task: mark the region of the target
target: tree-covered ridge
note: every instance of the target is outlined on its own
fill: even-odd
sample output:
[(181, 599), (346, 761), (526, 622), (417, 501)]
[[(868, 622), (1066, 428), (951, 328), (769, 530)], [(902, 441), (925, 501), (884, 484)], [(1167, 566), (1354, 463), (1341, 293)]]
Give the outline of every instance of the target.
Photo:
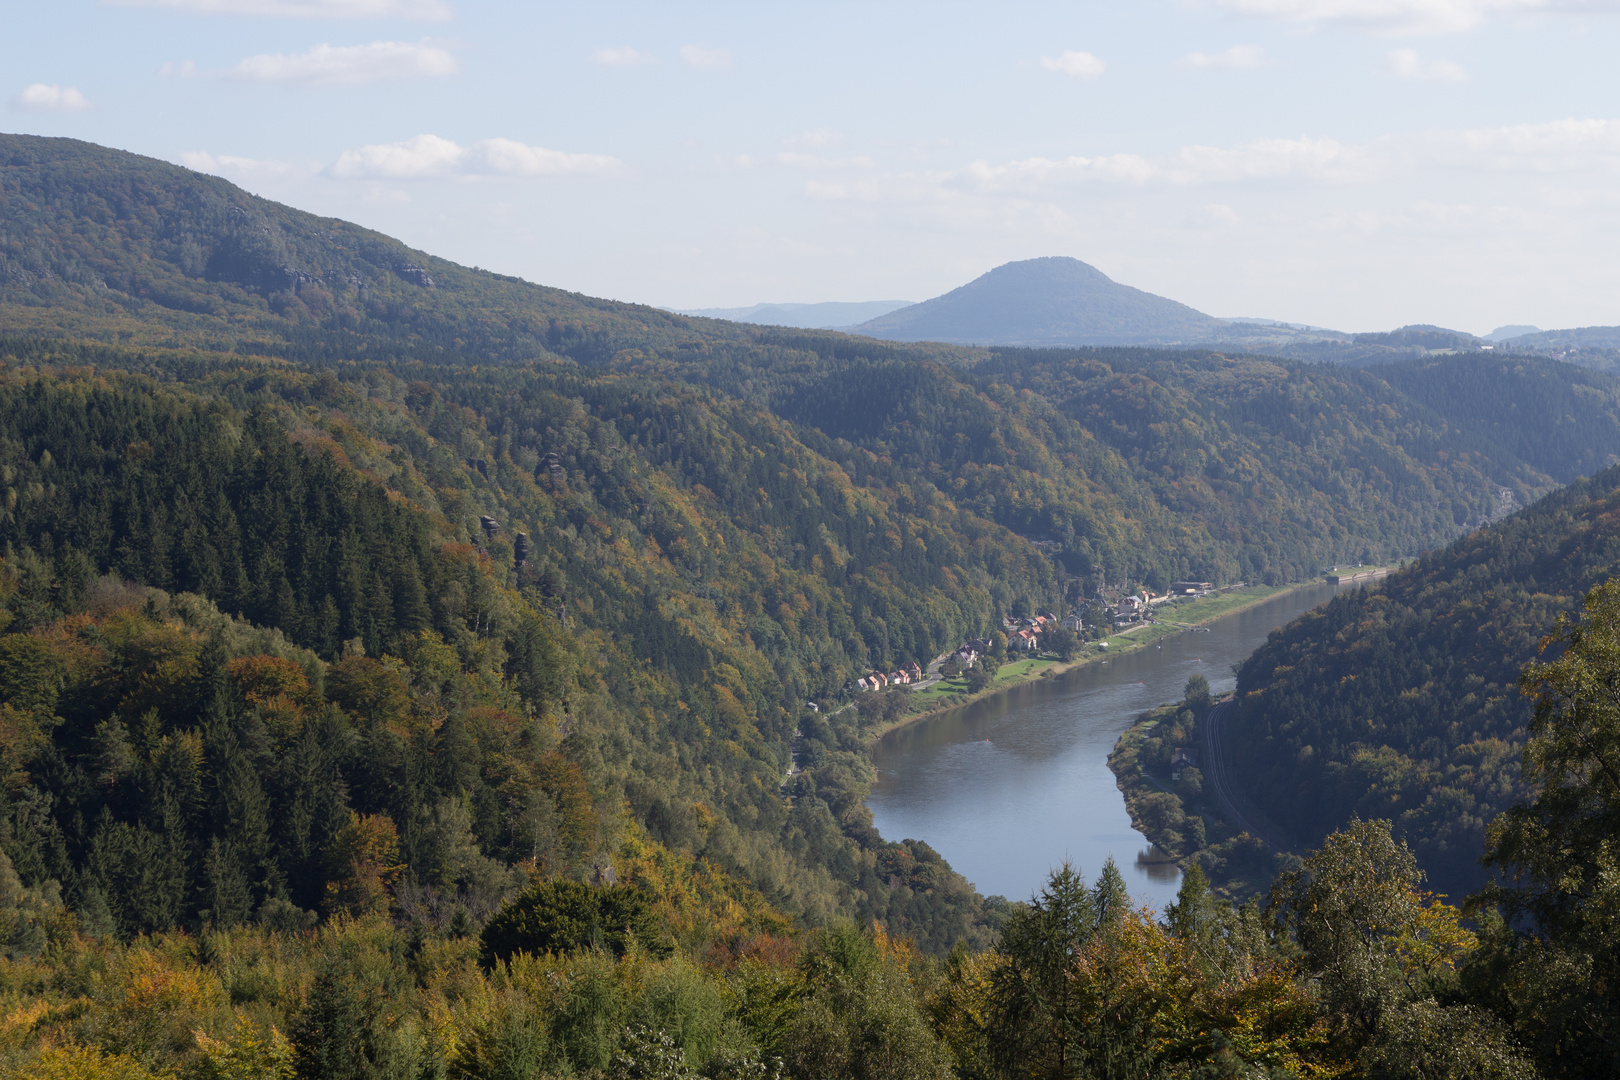
[(1370, 373), (1442, 417), (1472, 454), (1509, 454), (1565, 483), (1594, 474), (1611, 465), (1620, 442), (1620, 423), (1616, 420), (1617, 384), (1572, 363), (1552, 363), (1540, 358), (1505, 356), (1456, 358), (1442, 357), (1381, 366)]
[[(1568, 366), (1460, 356), (1427, 363), (1418, 375), (1385, 367), (1401, 384), (1374, 372), (1208, 353), (1115, 349), (998, 351), (963, 368), (904, 357), (879, 360), (823, 354), (820, 362), (758, 347), (746, 368), (720, 355), (690, 362), (695, 375), (829, 437), (817, 450), (845, 462), (850, 444), (945, 491), (958, 503), (1025, 536), (1061, 542), (1064, 570), (1088, 581), (1254, 580), (1297, 581), (1337, 562), (1387, 560), (1429, 548), (1612, 459), (1620, 438), (1620, 400), (1611, 379)], [(1451, 405), (1407, 393), (1429, 376), (1467, 385), (1500, 405), (1476, 424), (1469, 397)], [(1539, 417), (1513, 439), (1491, 437), (1508, 422), (1532, 411)]]
[(154, 160), (66, 140), (8, 136), (0, 140), (0, 217), (7, 225), (0, 311), (12, 331), (68, 330), (81, 338), (273, 354), (301, 362), (472, 365), (572, 361), (658, 380), (703, 384), (790, 421), (805, 444), (853, 476), (879, 472), (886, 486), (934, 487), (961, 509), (1025, 536), (1060, 542), (1067, 574), (1111, 582), (1301, 578), (1333, 562), (1391, 558), (1434, 546), (1499, 511), (1503, 488), (1521, 504), (1564, 480), (1606, 464), (1615, 413), (1612, 383), (1540, 362), (1584, 391), (1572, 402), (1534, 392), (1498, 358), (1450, 357), (1430, 374), (1519, 409), (1500, 410), (1487, 439), (1465, 413), (1440, 408), (1420, 377), (1397, 382), (1303, 363), (1139, 350), (996, 351), (872, 341), (835, 333), (742, 326), (576, 296), (434, 259), (367, 230), (258, 199), (222, 181)]
[(7, 513), (0, 535), (12, 549), (28, 549), (53, 562), (65, 589), (80, 591), (88, 580), (106, 572), (166, 590), (198, 593), (257, 624), (278, 627), (296, 642), (333, 658), (347, 639), (361, 638), (374, 655), (412, 632), (433, 628), (452, 636), (474, 617), (466, 602), (477, 605), (477, 578), (456, 565), (468, 562), (430, 542), (427, 519), (329, 455), (313, 456), (294, 442), (278, 419), (259, 409), (244, 415), (226, 405), (132, 387), (36, 381), (0, 386), (0, 459)]
[(0, 134), (0, 218), (6, 225), (0, 248), (0, 308), (11, 328), (64, 330), (94, 338), (232, 348), (238, 343), (299, 345), (318, 327), (341, 338), (347, 348), (364, 349), (367, 342), (527, 358), (555, 349), (610, 357), (621, 339), (713, 337), (737, 330), (733, 325), (704, 319), (701, 336), (690, 331), (691, 320), (651, 308), (601, 301), (436, 259), (381, 234), (335, 219), (318, 217), (250, 195), (228, 182), (158, 160), (67, 139)]
[(1620, 469), (1580, 481), (1417, 562), (1375, 587), (1346, 593), (1276, 633), (1244, 664), (1228, 732), (1244, 794), (1304, 848), (1357, 815), (1390, 817), (1441, 890), (1461, 896), (1484, 880), (1478, 864), (1487, 825), (1524, 792), (1517, 761), (1531, 709), (1514, 681), (1560, 616), (1577, 608), (1585, 592), (1620, 569)]
[[(943, 948), (982, 918), (978, 899), (925, 845), (884, 843), (863, 805), (871, 774), (857, 711), (809, 723), (802, 702), (833, 697), (868, 667), (927, 660), (1006, 613), (1060, 605), (1063, 573), (1183, 577), (1288, 576), (1321, 548), (1272, 562), (1282, 510), (1233, 482), (1232, 513), (1253, 523), (1252, 542), (1202, 533), (1199, 513), (1173, 514), (1152, 488), (1192, 489), (1191, 463), (1241, 451), (1275, 499), (1311, 500), (1307, 484), (1288, 490), (1275, 478), (1290, 444), (1233, 429), (1217, 394), (1306, 393), (1336, 373), (1206, 356), (1101, 351), (1068, 358), (1012, 353), (1032, 376), (1045, 364), (1083, 363), (1099, 397), (1131, 395), (1226, 439), (1208, 450), (1182, 444), (1157, 458), (1156, 424), (1120, 405), (1110, 447), (1034, 392), (945, 365), (897, 357), (878, 363), (803, 349), (754, 348), (752, 368), (713, 352), (680, 363), (643, 357), (593, 369), (560, 360), (524, 365), (396, 361), (311, 366), (229, 355), (17, 340), (8, 343), (14, 409), (13, 466), (31, 490), (59, 470), (48, 510), (3, 524), (69, 591), (108, 571), (195, 590), (332, 658), (356, 635), (371, 655), (396, 654), (404, 636), (428, 627), (446, 640), (491, 641), (506, 679), (526, 679), (533, 701), (570, 701), (574, 755), (596, 790), (618, 792), (657, 840), (715, 860), (756, 882), (786, 911), (813, 922), (852, 908)], [(1481, 468), (1545, 477), (1513, 457), (1434, 450), (1434, 463), (1389, 500), (1363, 500), (1386, 518), (1336, 524), (1337, 536), (1386, 532), (1382, 544), (1414, 544), (1447, 523), (1419, 516), (1440, 485), (1489, 492)], [(1351, 429), (1356, 407), (1396, 413), (1407, 403), (1387, 385), (1358, 399), (1350, 382), (1334, 412)], [(1564, 469), (1559, 451), (1600, 445), (1609, 415), (1597, 409), (1577, 423), (1586, 432), (1538, 461)], [(1461, 445), (1443, 419), (1408, 423), (1439, 447)], [(779, 793), (796, 733), (800, 740), (791, 813)], [(1063, 551), (1045, 555), (1014, 533), (1061, 540)], [(523, 608), (492, 610), (503, 587), (525, 598)], [(808, 412), (822, 399), (849, 404), (854, 424), (838, 411)], [(48, 443), (72, 443), (67, 473)], [(527, 534), (524, 566), (515, 567), (517, 533)], [(1186, 391), (1193, 375), (1216, 386)], [(142, 460), (154, 438), (168, 449)]]
[[(146, 377), (64, 370), (56, 377), (15, 367), (4, 391), (31, 405), (7, 410), (12, 489), (49, 506), (16, 503), (0, 529), (17, 554), (19, 631), (74, 614), (99, 575), (167, 578), (286, 633), (333, 662), (353, 635), (369, 654), (408, 661), (412, 641), (429, 631), (457, 650), (461, 666), (489, 666), (531, 712), (565, 710), (566, 754), (584, 769), (596, 798), (621, 802), (663, 842), (710, 858), (766, 888), (784, 909), (813, 923), (848, 909), (888, 920), (937, 949), (973, 930), (982, 902), (926, 845), (883, 843), (862, 803), (870, 778), (855, 711), (807, 736), (802, 748), (816, 763), (795, 778), (791, 811), (780, 789), (805, 696), (833, 694), (870, 663), (929, 657), (1014, 602), (1004, 589), (1040, 596), (1052, 575), (1033, 548), (939, 499), (905, 502), (883, 487), (861, 486), (793, 441), (779, 422), (693, 390), (613, 375), (581, 379), (577, 369), (501, 373), (522, 378), (493, 397), (518, 412), (496, 417), (502, 436), (427, 385), (374, 370), (343, 380), (274, 363), (194, 358), (190, 391), (162, 388)], [(121, 456), (106, 449), (143, 441), (161, 452)], [(218, 564), (250, 572), (209, 577), (194, 568)], [(399, 565), (412, 569), (420, 589), (398, 588)], [(319, 574), (302, 572), (305, 552), (323, 553)], [(527, 532), (526, 560), (517, 567), (514, 537)], [(336, 612), (331, 628), (297, 614)], [(502, 524), (492, 537), (478, 523), (486, 516)], [(126, 513), (130, 500), (162, 512)], [(596, 419), (588, 404), (633, 434)], [(120, 561), (129, 547), (147, 561)]]
[[(0, 1048), (0, 1075), (10, 1080), (155, 1080), (160, 1077), (272, 1077), (296, 1080), (438, 1076), (469, 1080), (536, 1080), (585, 1074), (674, 1080), (848, 1076), (909, 1080), (1247, 1075), (1525, 1079), (1594, 1074), (1613, 1059), (1597, 1039), (1571, 1053), (1551, 1042), (1583, 1021), (1608, 1024), (1603, 996), (1558, 1028), (1491, 996), (1490, 974), (1519, 962), (1501, 929), (1482, 940), (1425, 891), (1411, 855), (1376, 822), (1357, 824), (1279, 882), (1266, 909), (1218, 904), (1193, 872), (1162, 916), (1131, 910), (1119, 870), (1107, 862), (1093, 885), (1067, 865), (1012, 915), (997, 945), (930, 959), (876, 927), (793, 934), (736, 889), (632, 835), (617, 851), (628, 880), (614, 885), (540, 880), (511, 899), (476, 933), (462, 920), (439, 924), (425, 910), (334, 920), (315, 932), (269, 923), (115, 941), (86, 928), (47, 897), (30, 896), (0, 869), (0, 918), (29, 931), (0, 965), (0, 977), (14, 1003)], [(1570, 988), (1562, 972), (1533, 978), (1544, 994)], [(1524, 1035), (1552, 1037), (1526, 1053)]]
[[(1362, 370), (1190, 351), (1120, 350), (1001, 351), (971, 370), (975, 381), (1010, 386), (1032, 404), (1069, 420), (1117, 455), (1142, 492), (1200, 553), (1186, 569), (1212, 564), (1218, 576), (1278, 581), (1308, 578), (1330, 563), (1386, 561), (1433, 546), (1501, 512), (1501, 490), (1510, 490), (1514, 506), (1612, 461), (1620, 442), (1615, 385), (1608, 379), (1562, 365), (1554, 371), (1505, 358), (1463, 357)], [(1471, 414), (1478, 401), (1421, 389), (1439, 379), (1466, 386), (1498, 403), (1489, 430)], [(1492, 438), (1510, 411), (1542, 417), (1513, 439)], [(1057, 446), (1085, 445), (1051, 421)]]

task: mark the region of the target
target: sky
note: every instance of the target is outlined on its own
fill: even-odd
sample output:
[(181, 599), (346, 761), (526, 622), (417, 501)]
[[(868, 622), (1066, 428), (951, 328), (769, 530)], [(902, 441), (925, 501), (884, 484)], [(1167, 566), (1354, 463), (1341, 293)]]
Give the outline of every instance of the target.
[(262, 196), (378, 229), (435, 255), (591, 295), (683, 308), (790, 302), (927, 299), (1010, 260), (1052, 255), (1079, 257), (1120, 281), (1221, 316), (1267, 317), (1358, 332), (1428, 322), (1481, 334), (1506, 323), (1552, 328), (1620, 324), (1620, 0), (1067, 0), (1063, 2), (569, 3), (450, 0), (0, 0), (0, 129), (89, 140), (221, 175)]

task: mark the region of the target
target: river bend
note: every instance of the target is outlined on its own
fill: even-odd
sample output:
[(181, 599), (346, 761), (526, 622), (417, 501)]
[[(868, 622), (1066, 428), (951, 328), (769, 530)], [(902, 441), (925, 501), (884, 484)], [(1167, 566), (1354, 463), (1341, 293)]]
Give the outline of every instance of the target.
[(1293, 591), (1211, 623), (1205, 632), (1187, 632), (1147, 649), (1028, 684), (889, 733), (873, 749), (878, 777), (868, 801), (880, 834), (889, 839), (911, 838), (926, 841), (984, 893), (1026, 900), (1067, 857), (1092, 881), (1109, 854), (1116, 860), (1136, 901), (1160, 908), (1175, 896), (1180, 870), (1162, 858), (1132, 825), (1106, 760), (1121, 733), (1142, 711), (1180, 698), (1185, 681), (1194, 673), (1204, 673), (1216, 694), (1233, 688), (1233, 668), (1261, 644), (1268, 633), (1348, 587), (1323, 584)]

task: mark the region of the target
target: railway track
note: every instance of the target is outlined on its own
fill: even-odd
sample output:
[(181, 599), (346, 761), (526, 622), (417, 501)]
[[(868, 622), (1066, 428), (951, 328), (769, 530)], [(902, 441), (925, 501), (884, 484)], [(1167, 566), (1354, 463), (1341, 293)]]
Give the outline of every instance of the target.
[(1206, 714), (1202, 724), (1205, 767), (1205, 778), (1222, 812), (1230, 822), (1263, 842), (1275, 852), (1286, 852), (1286, 848), (1280, 844), (1240, 809), (1236, 801), (1227, 758), (1224, 751), (1223, 728), (1230, 702), (1223, 702), (1212, 707)]

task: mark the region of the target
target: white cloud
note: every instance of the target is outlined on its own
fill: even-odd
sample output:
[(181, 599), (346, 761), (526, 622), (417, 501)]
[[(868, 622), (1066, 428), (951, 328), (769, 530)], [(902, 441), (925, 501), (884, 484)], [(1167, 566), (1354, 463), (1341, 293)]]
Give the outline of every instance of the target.
[(190, 60), (180, 62), (166, 62), (159, 67), (158, 72), (159, 77), (190, 77), (196, 74), (196, 64)]
[(570, 153), (530, 146), (513, 140), (497, 138), (482, 141), (473, 145), (459, 166), (463, 173), (488, 175), (535, 176), (586, 173), (598, 174), (618, 172), (623, 165), (618, 159), (605, 155)]
[(721, 49), (711, 49), (689, 44), (680, 49), (681, 58), (690, 66), (702, 69), (716, 69), (732, 67), (732, 57), (728, 50)]
[(389, 144), (373, 144), (345, 152), (326, 171), (337, 178), (419, 179), (458, 176), (500, 176), (523, 177), (574, 174), (613, 174), (623, 167), (618, 159), (603, 155), (566, 153), (500, 138), (484, 140), (464, 148), (454, 142), (432, 134), (422, 134), (405, 141)]
[(305, 18), (393, 18), (434, 21), (446, 20), (451, 14), (451, 7), (442, 0), (101, 0), (111, 6), (159, 8), (206, 15), (237, 15)]
[(222, 175), (225, 170), (256, 166), (262, 163), (253, 159), (224, 155), (217, 156), (207, 151), (186, 151), (179, 155), (180, 163), (191, 170), (213, 175)]
[(1212, 0), (1215, 6), (1234, 14), (1304, 24), (1339, 24), (1388, 33), (1451, 33), (1469, 30), (1492, 16), (1520, 13), (1574, 13), (1613, 10), (1620, 6), (1613, 0)]
[(293, 55), (266, 54), (245, 58), (227, 72), (227, 76), (235, 80), (309, 86), (350, 85), (391, 79), (446, 76), (458, 73), (459, 66), (454, 56), (444, 48), (428, 44), (384, 41), (358, 46), (333, 46), (323, 43), (305, 53)]
[(431, 134), (422, 134), (403, 142), (366, 145), (357, 150), (345, 151), (330, 168), (331, 175), (343, 178), (364, 177), (415, 178), (450, 175), (465, 156), (466, 151), (454, 142)]
[(180, 163), (194, 172), (207, 173), (212, 176), (227, 176), (230, 180), (247, 181), (261, 181), (308, 172), (308, 168), (302, 168), (282, 162), (270, 162), (252, 157), (238, 157), (232, 154), (210, 154), (206, 151), (186, 151), (180, 153)]
[(778, 164), (793, 168), (817, 170), (858, 169), (870, 169), (875, 164), (870, 157), (862, 156), (837, 159), (816, 155), (791, 152), (784, 152), (776, 154), (775, 159)]
[(1462, 66), (1450, 60), (1438, 59), (1426, 61), (1413, 49), (1403, 48), (1390, 51), (1386, 59), (1385, 70), (1397, 78), (1458, 82), (1468, 81), (1468, 74)]
[(1238, 224), (1241, 218), (1232, 207), (1226, 204), (1212, 203), (1199, 207), (1182, 220), (1182, 225), (1188, 228), (1202, 230), (1219, 229)]
[(1543, 174), (1597, 173), (1609, 176), (1620, 174), (1620, 120), (1567, 120), (1484, 129), (1436, 131), (1423, 134), (1421, 161), (1443, 168)]
[(655, 62), (655, 57), (632, 47), (601, 48), (593, 54), (592, 61), (597, 64), (610, 67), (630, 67), (650, 65)]
[(92, 107), (86, 96), (76, 88), (50, 84), (35, 83), (28, 86), (11, 99), (12, 108), (23, 111), (82, 111)]
[(1349, 182), (1370, 179), (1381, 170), (1381, 165), (1364, 147), (1348, 146), (1331, 139), (1302, 138), (1298, 139), (1260, 139), (1239, 147), (1188, 146), (1170, 155), (1151, 157), (1125, 153), (1092, 157), (1075, 156), (1058, 160), (1037, 157), (994, 165), (980, 160), (959, 171), (953, 182), (967, 187), (1008, 193), (1099, 182), (1139, 186), (1148, 184), (1181, 187), (1210, 184), (1299, 179), (1330, 182)]
[(1089, 52), (1073, 50), (1067, 50), (1057, 57), (1042, 57), (1041, 64), (1048, 70), (1060, 72), (1071, 77), (1088, 81), (1097, 79), (1104, 73), (1106, 66), (1102, 60)]
[(1264, 60), (1264, 51), (1261, 46), (1252, 44), (1239, 44), (1218, 53), (1210, 54), (1197, 52), (1191, 53), (1177, 61), (1178, 66), (1196, 69), (1224, 68), (1229, 69), (1248, 69), (1260, 66)]
[(298, 165), (286, 162), (250, 158), (232, 155), (218, 155), (205, 151), (187, 151), (178, 155), (178, 163), (197, 172), (223, 177), (250, 189), (305, 179), (314, 174), (316, 170), (311, 164)]
[(783, 140), (785, 145), (798, 149), (818, 149), (834, 145), (842, 141), (844, 137), (843, 132), (830, 128), (824, 127), (797, 134)]
[[(1439, 178), (1449, 187), (1458, 175), (1524, 174), (1573, 176), (1583, 183), (1609, 184), (1620, 175), (1620, 120), (1572, 120), (1486, 129), (1436, 129), (1389, 136), (1362, 143), (1346, 143), (1327, 138), (1270, 138), (1228, 147), (1193, 145), (1157, 157), (1126, 153), (1053, 159), (1039, 157), (996, 163), (978, 160), (960, 168), (928, 172), (871, 172), (857, 180), (811, 180), (804, 189), (811, 198), (938, 208), (1001, 205), (1027, 212), (1054, 207), (1082, 190), (1123, 192), (1146, 189), (1168, 192), (1214, 188), (1259, 190), (1267, 200), (1279, 192), (1326, 186), (1363, 188)], [(1226, 203), (1203, 203), (1192, 219), (1204, 227), (1230, 223), (1236, 212)]]

